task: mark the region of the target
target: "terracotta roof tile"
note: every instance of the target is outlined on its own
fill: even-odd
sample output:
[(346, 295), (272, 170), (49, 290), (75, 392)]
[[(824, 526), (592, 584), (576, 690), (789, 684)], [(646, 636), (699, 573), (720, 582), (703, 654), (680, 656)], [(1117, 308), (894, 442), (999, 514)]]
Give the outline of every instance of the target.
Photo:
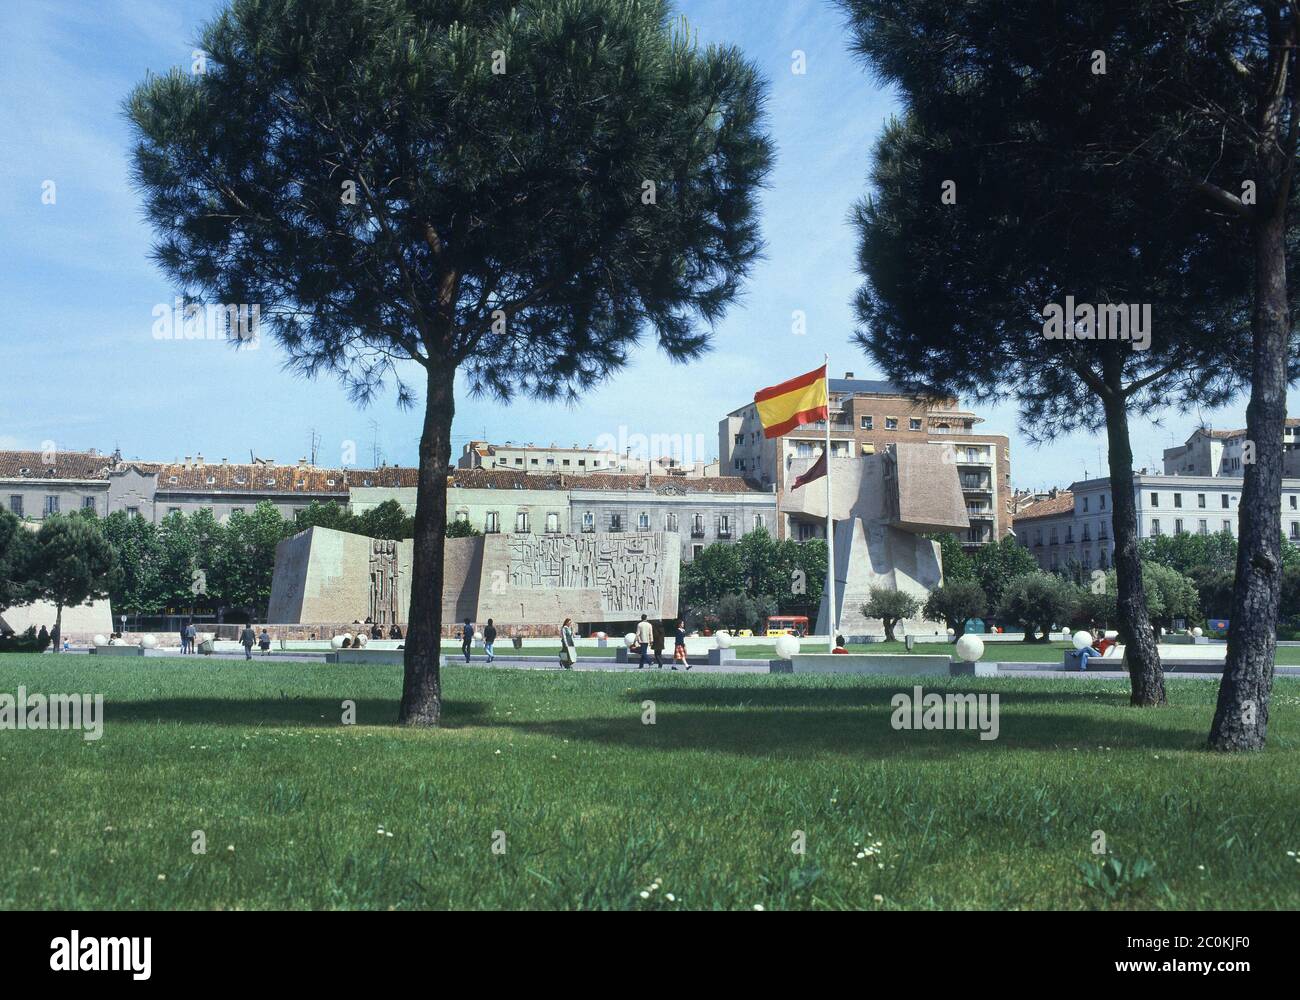
[(1069, 491), (1061, 491), (1056, 497), (1043, 500), (1031, 505), (1015, 515), (1014, 520), (1017, 523), (1024, 520), (1063, 514), (1074, 510), (1074, 495)]
[[(105, 479), (113, 463), (112, 457), (94, 452), (72, 452), (58, 451), (48, 455), (40, 451), (0, 451), (0, 479)], [(52, 463), (45, 460), (52, 457)]]
[(416, 486), (419, 470), (402, 467), (384, 467), (377, 469), (332, 469), (309, 466), (252, 464), (199, 464), (164, 464), (158, 468), (158, 493), (219, 491), (226, 492), (261, 492), (336, 495), (345, 495), (350, 487), (366, 485), (387, 487)]
[[(480, 469), (457, 469), (449, 477), (449, 485), (454, 487), (475, 488), (554, 490), (580, 489), (620, 491), (645, 489), (645, 474), (581, 474), (559, 473), (532, 474), (511, 470)], [(670, 485), (692, 494), (723, 493), (769, 492), (740, 477), (694, 477), (659, 475), (650, 477), (650, 491)]]

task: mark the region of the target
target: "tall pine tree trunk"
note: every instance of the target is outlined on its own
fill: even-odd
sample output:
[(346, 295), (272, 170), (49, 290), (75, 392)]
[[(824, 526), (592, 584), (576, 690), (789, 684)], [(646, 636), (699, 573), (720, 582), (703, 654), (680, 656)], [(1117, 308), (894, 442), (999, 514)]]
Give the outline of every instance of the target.
[(454, 368), (429, 361), (426, 409), (419, 450), (419, 471), (413, 545), (410, 602), (404, 660), (404, 678), (399, 724), (418, 726), (437, 726), (441, 716), (440, 662), (447, 491), (447, 478), (451, 455), (450, 433), (454, 414)]
[(1244, 479), (1239, 511), (1239, 541), (1227, 656), (1209, 741), (1212, 749), (1231, 751), (1262, 749), (1265, 745), (1272, 684), (1281, 580), (1281, 520), (1282, 450), (1286, 413), (1286, 369), (1290, 330), (1285, 261), (1285, 199), (1278, 199), (1279, 207), (1254, 227), (1255, 259), (1255, 309), (1253, 317), (1252, 390), (1247, 412), (1247, 441), (1253, 444), (1256, 461), (1244, 464)]
[(1117, 612), (1120, 640), (1125, 645), (1125, 658), (1131, 681), (1131, 704), (1137, 706), (1155, 706), (1167, 703), (1163, 671), (1148, 611), (1138, 551), (1138, 531), (1132, 455), (1128, 426), (1127, 399), (1109, 376), (1106, 381), (1110, 391), (1103, 396), (1108, 441), (1115, 568), (1117, 581)]

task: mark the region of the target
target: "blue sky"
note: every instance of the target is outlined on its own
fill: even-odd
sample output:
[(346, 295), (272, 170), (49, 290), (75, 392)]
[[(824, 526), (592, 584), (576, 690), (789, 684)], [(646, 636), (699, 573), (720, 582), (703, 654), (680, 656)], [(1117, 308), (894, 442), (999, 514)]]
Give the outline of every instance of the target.
[[(334, 381), (306, 382), (282, 370), (283, 357), (274, 343), (238, 353), (219, 341), (160, 342), (152, 337), (153, 309), (176, 294), (147, 257), (152, 238), (129, 180), (129, 136), (120, 101), (147, 72), (188, 65), (198, 27), (220, 7), (218, 0), (8, 0), (0, 49), (0, 296), (8, 318), (0, 360), (0, 448), (121, 449), (126, 456), (164, 460), (191, 455), (246, 461), (249, 452), (287, 462), (307, 454), (312, 430), (319, 436), (319, 462), (337, 465), (352, 442), (359, 464), (367, 464), (375, 441), (389, 463), (416, 463), (420, 414), (398, 409), (391, 393), (364, 410), (354, 406)], [(671, 365), (648, 343), (616, 379), (586, 392), (578, 408), (520, 400), (507, 408), (460, 393), (452, 449), (473, 438), (585, 445), (601, 435), (702, 435), (710, 457), (716, 455), (717, 420), (762, 387), (814, 367), (829, 353), (833, 372), (879, 377), (850, 340), (854, 322), (850, 301), (860, 281), (854, 269), (854, 235), (846, 220), (852, 203), (865, 192), (869, 150), (895, 103), (848, 54), (842, 16), (828, 0), (678, 0), (703, 41), (736, 43), (761, 67), (771, 82), (770, 123), (779, 156), (762, 208), (768, 254), (715, 334), (713, 354), (690, 366)], [(1018, 434), (1014, 407), (984, 411), (984, 430), (1012, 437), (1013, 480), (1018, 487), (1065, 485), (1104, 463), (1104, 439), (1080, 433), (1036, 450)], [(1134, 422), (1135, 464), (1158, 465), (1161, 451), (1189, 434), (1198, 417), (1169, 413), (1160, 427)], [(1244, 426), (1244, 401), (1202, 417), (1217, 427)], [(806, 336), (791, 333), (791, 314), (807, 313)], [(792, 73), (793, 50), (806, 52), (806, 74)], [(55, 204), (41, 201), (46, 181), (54, 182)]]

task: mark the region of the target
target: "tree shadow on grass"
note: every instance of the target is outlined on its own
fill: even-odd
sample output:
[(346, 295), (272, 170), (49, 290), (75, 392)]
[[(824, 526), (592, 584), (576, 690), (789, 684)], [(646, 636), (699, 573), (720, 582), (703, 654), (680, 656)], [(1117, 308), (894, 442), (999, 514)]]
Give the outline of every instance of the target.
[[(247, 698), (187, 697), (124, 701), (105, 699), (105, 723), (132, 722), (250, 727), (264, 726), (334, 728), (342, 724), (344, 698), (326, 698), (283, 695), (279, 697)], [(401, 702), (390, 698), (355, 698), (357, 726), (395, 726)], [(477, 725), (490, 713), (491, 706), (484, 702), (455, 700), (443, 702), (442, 728), (456, 729)]]
[(626, 695), (626, 699), (639, 705), (644, 700), (654, 700), (656, 704), (713, 706), (721, 708), (780, 708), (813, 707), (852, 708), (888, 706), (896, 694), (905, 693), (911, 696), (915, 687), (922, 687), (926, 693), (998, 694), (1002, 708), (1019, 704), (1084, 703), (1103, 706), (1129, 707), (1128, 689), (1059, 691), (1013, 688), (973, 678), (897, 677), (889, 684), (819, 686), (815, 687), (794, 685), (751, 687), (711, 685), (705, 686), (646, 687)]
[(534, 722), (490, 720), (483, 724), (516, 732), (635, 750), (658, 751), (695, 750), (733, 755), (793, 759), (841, 755), (857, 759), (883, 759), (899, 756), (929, 758), (1023, 750), (1071, 754), (1093, 751), (1102, 746), (1112, 749), (1203, 750), (1206, 730), (1153, 725), (1138, 713), (1118, 724), (1110, 717), (1001, 710), (997, 739), (981, 740), (978, 729), (946, 730), (894, 730), (886, 697), (884, 706), (863, 711), (860, 704), (839, 709), (807, 707), (757, 708), (750, 705), (713, 711), (666, 709), (660, 698), (655, 725), (643, 725), (640, 704), (630, 706), (627, 716)]

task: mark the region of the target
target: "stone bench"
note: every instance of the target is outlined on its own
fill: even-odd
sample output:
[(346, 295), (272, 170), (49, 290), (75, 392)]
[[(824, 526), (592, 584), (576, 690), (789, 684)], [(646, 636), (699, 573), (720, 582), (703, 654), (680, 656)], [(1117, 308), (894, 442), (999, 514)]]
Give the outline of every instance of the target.
[(915, 654), (841, 654), (819, 653), (815, 654), (796, 654), (790, 658), (791, 668), (789, 672), (815, 674), (853, 674), (899, 676), (951, 676), (952, 659), (949, 655)]
[(91, 654), (105, 656), (145, 656), (145, 650), (142, 646), (130, 645), (106, 645), (104, 646), (92, 646), (89, 651)]

